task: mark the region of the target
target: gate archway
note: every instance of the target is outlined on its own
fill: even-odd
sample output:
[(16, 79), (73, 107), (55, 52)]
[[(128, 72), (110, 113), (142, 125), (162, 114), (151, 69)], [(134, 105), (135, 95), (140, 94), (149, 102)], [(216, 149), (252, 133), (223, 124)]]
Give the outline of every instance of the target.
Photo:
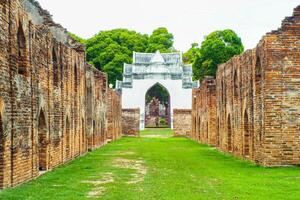
[(145, 95), (145, 126), (146, 128), (153, 127), (171, 127), (171, 116), (170, 112), (171, 108), (170, 95), (169, 91), (161, 84), (160, 83), (156, 83), (148, 89)]

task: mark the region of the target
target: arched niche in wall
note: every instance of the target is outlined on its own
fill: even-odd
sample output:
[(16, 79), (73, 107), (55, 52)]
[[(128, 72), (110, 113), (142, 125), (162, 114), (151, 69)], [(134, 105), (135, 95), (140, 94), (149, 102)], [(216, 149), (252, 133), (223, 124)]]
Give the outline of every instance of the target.
[(19, 25), (17, 33), (17, 70), (20, 75), (22, 75), (27, 76), (28, 74), (28, 57), (27, 59), (28, 53), (26, 45), (26, 38), (24, 33), (23, 26), (21, 22), (19, 22)]
[(243, 147), (244, 157), (247, 158), (250, 156), (250, 132), (249, 127), (250, 129), (248, 115), (247, 111), (245, 111), (243, 120), (244, 122), (244, 140), (243, 145), (244, 143)]
[(38, 166), (40, 167), (38, 167), (40, 171), (44, 171), (47, 170), (48, 166), (47, 167), (48, 156), (47, 148), (48, 150), (48, 131), (46, 119), (45, 114), (43, 109), (41, 109), (38, 118), (38, 159), (39, 157)]
[(65, 137), (65, 144), (66, 142), (65, 147), (66, 159), (69, 159), (71, 156), (71, 127), (70, 123), (69, 116), (67, 116), (66, 121)]
[(238, 84), (239, 86), (238, 81), (237, 71), (235, 69), (234, 73), (233, 82), (234, 86), (233, 84), (234, 89), (233, 87), (234, 91), (234, 101), (236, 101), (237, 103), (238, 97), (238, 86), (239, 88)]
[(233, 148), (232, 141), (232, 130), (231, 117), (232, 116), (228, 115), (227, 124), (227, 147), (229, 152), (231, 152)]
[(261, 94), (262, 96), (262, 65), (261, 58), (258, 52), (257, 52), (256, 56), (255, 73), (255, 95), (256, 109), (258, 111), (258, 115), (256, 116), (260, 119), (257, 119), (258, 121), (259, 126), (257, 130), (257, 132), (258, 140), (261, 141), (262, 137), (262, 99)]
[(54, 47), (53, 46), (52, 53), (52, 57), (53, 73), (53, 83), (54, 87), (57, 87), (59, 84), (59, 65), (58, 67), (59, 63), (58, 65), (59, 62), (58, 61), (57, 54)]

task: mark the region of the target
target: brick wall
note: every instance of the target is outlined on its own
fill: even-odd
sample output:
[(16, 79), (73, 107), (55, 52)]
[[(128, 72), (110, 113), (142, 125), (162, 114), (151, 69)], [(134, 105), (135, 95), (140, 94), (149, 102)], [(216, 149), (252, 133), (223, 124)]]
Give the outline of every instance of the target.
[(122, 135), (122, 113), (121, 104), (122, 106), (121, 100), (121, 96), (117, 93), (111, 89), (109, 89), (108, 98), (108, 106), (109, 106), (107, 114), (108, 130), (108, 139), (113, 140), (119, 139)]
[(191, 136), (194, 140), (209, 144), (213, 146), (218, 146), (218, 142), (216, 124), (216, 83), (214, 77), (205, 77), (201, 84), (200, 88), (194, 89), (193, 94), (193, 106), (192, 121), (193, 119), (192, 126), (192, 132)]
[[(216, 86), (215, 91), (207, 92), (206, 79), (200, 88), (193, 90), (192, 134), (192, 138), (199, 140), (204, 143), (212, 144), (206, 138), (202, 139), (201, 134), (205, 129), (205, 125), (202, 124), (203, 119), (207, 119), (207, 99), (213, 99), (216, 92), (216, 103), (215, 108), (209, 108), (209, 111), (216, 108), (216, 119), (215, 132), (208, 132), (208, 137), (217, 138), (216, 146), (222, 151), (228, 152), (245, 159), (267, 166), (296, 165), (300, 164), (300, 117), (300, 88), (299, 84), (300, 76), (299, 66), (300, 60), (300, 5), (295, 9), (292, 17), (288, 17), (284, 20), (280, 29), (271, 32), (264, 36), (255, 49), (249, 50), (239, 56), (234, 57), (226, 63), (219, 66), (215, 80)], [(209, 126), (213, 127), (214, 119), (207, 122)]]
[[(85, 59), (85, 46), (74, 41), (66, 34), (66, 30), (59, 25), (53, 22), (48, 12), (44, 10), (34, 1), (22, 0), (12, 0), (10, 1), (0, 1), (0, 129), (0, 187), (11, 187), (39, 175), (41, 170), (49, 170), (78, 156), (84, 154), (87, 150), (96, 148), (106, 143), (107, 133), (116, 128), (121, 122), (120, 116), (114, 127), (108, 130), (107, 124), (107, 114), (110, 102), (116, 102), (120, 101), (118, 95), (113, 94), (109, 103), (108, 100), (107, 75), (86, 64)], [(115, 110), (121, 110), (120, 104), (114, 103)], [(113, 134), (118, 133), (113, 130)]]
[(128, 135), (137, 136), (139, 135), (140, 117), (140, 109), (138, 108), (136, 109), (122, 109), (122, 131), (123, 135)]
[(190, 137), (191, 131), (191, 110), (189, 109), (174, 109), (173, 112), (173, 124), (174, 136), (183, 136)]

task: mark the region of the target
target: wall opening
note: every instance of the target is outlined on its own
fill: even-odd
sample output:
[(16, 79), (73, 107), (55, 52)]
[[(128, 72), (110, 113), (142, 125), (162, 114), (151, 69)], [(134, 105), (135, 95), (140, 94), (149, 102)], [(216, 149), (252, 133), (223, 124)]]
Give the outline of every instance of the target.
[(255, 72), (255, 91), (256, 101), (255, 101), (257, 105), (256, 109), (258, 112), (258, 116), (257, 114), (258, 119), (256, 119), (259, 125), (259, 126), (257, 130), (258, 140), (261, 141), (262, 137), (262, 100), (261, 96), (262, 92), (262, 69), (261, 60), (259, 56), (257, 55), (256, 61)]
[(92, 147), (94, 147), (96, 142), (95, 140), (96, 132), (97, 134), (96, 127), (96, 123), (94, 119), (93, 121), (93, 132), (92, 143)]
[(81, 140), (80, 144), (81, 146), (81, 150), (84, 152), (86, 149), (86, 144), (85, 129), (85, 122), (83, 118), (82, 119), (82, 127), (81, 136)]
[(157, 83), (151, 87), (146, 93), (145, 98), (145, 126), (146, 128), (155, 127), (171, 127), (171, 122), (170, 109), (171, 111), (170, 102), (170, 95), (168, 90), (162, 85), (158, 83)]
[(44, 171), (47, 170), (47, 154), (48, 156), (47, 149), (48, 145), (47, 138), (47, 128), (45, 115), (43, 110), (41, 110), (39, 115), (38, 122), (38, 146), (39, 164), (39, 169), (40, 171)]
[(209, 144), (210, 143), (209, 136), (209, 124), (207, 120), (206, 127), (206, 140)]
[(198, 128), (198, 133), (197, 131), (198, 137), (199, 142), (201, 139), (201, 115), (200, 117), (199, 115), (198, 120), (199, 118), (197, 126)]
[(26, 40), (24, 32), (22, 27), (22, 23), (20, 21), (17, 34), (17, 69), (19, 74), (23, 75), (27, 75), (27, 57), (26, 44)]
[(234, 99), (237, 103), (238, 97), (238, 81), (237, 76), (237, 72), (235, 69), (234, 76)]
[(57, 87), (59, 82), (59, 70), (57, 56), (54, 48), (53, 48), (52, 52), (52, 56), (53, 72), (53, 83), (55, 87)]
[(78, 80), (78, 72), (77, 65), (75, 62), (74, 69), (74, 88), (75, 92), (77, 92)]
[(250, 155), (250, 138), (249, 123), (247, 111), (245, 111), (244, 118), (244, 155), (245, 157), (249, 157)]
[(220, 143), (219, 138), (220, 140), (220, 121), (218, 117), (217, 122), (217, 131), (216, 129), (217, 133), (216, 138), (217, 139), (216, 144), (218, 147)]
[(71, 156), (71, 147), (70, 134), (71, 130), (70, 129), (70, 122), (68, 117), (67, 116), (66, 125), (66, 135), (65, 133), (66, 141), (66, 157), (68, 160)]
[(232, 135), (231, 120), (230, 115), (228, 116), (227, 129), (227, 143), (228, 151), (231, 152), (232, 152)]

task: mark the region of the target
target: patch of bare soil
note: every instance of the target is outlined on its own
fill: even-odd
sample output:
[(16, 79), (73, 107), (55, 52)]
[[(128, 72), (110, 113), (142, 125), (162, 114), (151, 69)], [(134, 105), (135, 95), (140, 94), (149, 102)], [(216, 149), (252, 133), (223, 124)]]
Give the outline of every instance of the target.
[(82, 181), (82, 183), (85, 183), (90, 184), (94, 186), (93, 190), (88, 193), (87, 196), (89, 198), (94, 198), (102, 196), (105, 192), (106, 190), (104, 186), (106, 184), (114, 182), (114, 178), (112, 173), (106, 173), (104, 174), (103, 174), (101, 179), (97, 180), (90, 180)]
[(140, 182), (143, 182), (145, 177), (147, 173), (147, 169), (145, 165), (144, 161), (140, 160), (133, 160), (121, 158), (118, 158), (114, 160), (114, 166), (120, 168), (127, 169), (131, 169), (135, 170), (135, 173), (132, 174), (132, 178), (128, 181), (125, 183), (130, 184), (136, 184)]

